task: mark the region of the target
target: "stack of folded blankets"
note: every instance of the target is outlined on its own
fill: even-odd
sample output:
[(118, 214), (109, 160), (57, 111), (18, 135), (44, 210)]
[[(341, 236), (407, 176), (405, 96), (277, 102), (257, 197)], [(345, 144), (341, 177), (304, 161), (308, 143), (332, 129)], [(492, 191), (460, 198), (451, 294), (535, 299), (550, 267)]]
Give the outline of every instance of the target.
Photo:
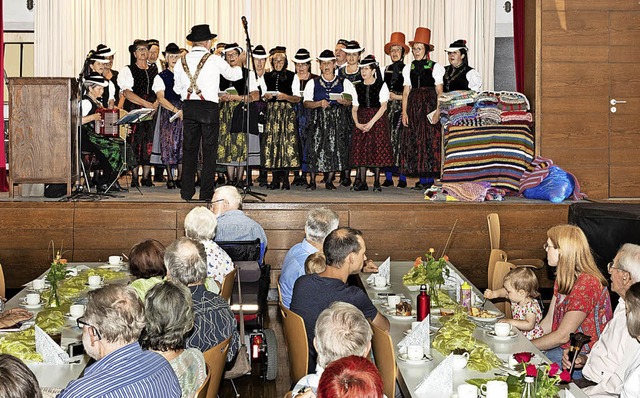
[(503, 124), (525, 124), (531, 126), (533, 121), (532, 116), (528, 111), (530, 107), (528, 100), (523, 94), (515, 92), (500, 92), (486, 91), (479, 93), (472, 91), (452, 91), (441, 96), (440, 103), (441, 122), (446, 126), (483, 126)]

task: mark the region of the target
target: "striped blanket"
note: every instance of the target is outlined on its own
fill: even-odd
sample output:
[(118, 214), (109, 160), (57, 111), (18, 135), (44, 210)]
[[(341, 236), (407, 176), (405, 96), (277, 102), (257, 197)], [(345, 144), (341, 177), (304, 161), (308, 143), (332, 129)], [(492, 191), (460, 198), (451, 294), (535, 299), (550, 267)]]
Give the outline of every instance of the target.
[(534, 136), (528, 126), (520, 125), (496, 125), (477, 127), (452, 126), (445, 132), (444, 141), (444, 162), (442, 170), (442, 182), (479, 181), (488, 181), (493, 186), (518, 191), (520, 179), (534, 157)]

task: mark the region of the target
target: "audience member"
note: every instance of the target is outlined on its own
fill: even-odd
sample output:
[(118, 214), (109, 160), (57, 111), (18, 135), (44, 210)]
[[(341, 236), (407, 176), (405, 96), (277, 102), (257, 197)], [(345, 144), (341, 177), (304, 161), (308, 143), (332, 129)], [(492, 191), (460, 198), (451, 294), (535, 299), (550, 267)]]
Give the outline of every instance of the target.
[(163, 280), (166, 275), (166, 268), (164, 264), (164, 259), (165, 247), (158, 241), (153, 239), (149, 239), (138, 243), (131, 248), (129, 255), (129, 267), (131, 275), (136, 279), (129, 285), (134, 288), (141, 300), (144, 300), (146, 292), (155, 285)]
[(303, 388), (310, 387), (313, 393), (317, 392), (318, 383), (323, 372), (329, 363), (348, 356), (355, 355), (364, 357), (368, 356), (371, 347), (372, 331), (368, 322), (361, 311), (353, 305), (342, 302), (334, 302), (331, 306), (323, 311), (318, 318), (315, 328), (315, 338), (313, 343), (318, 355), (315, 373), (309, 374), (298, 381), (293, 390), (298, 391)]
[(223, 186), (215, 190), (211, 204), (211, 209), (217, 217), (217, 232), (215, 238), (216, 242), (227, 241), (252, 241), (259, 238), (262, 245), (266, 248), (267, 244), (267, 237), (262, 227), (255, 221), (249, 217), (241, 210), (242, 204), (242, 198), (236, 187), (232, 186)]
[[(627, 291), (625, 298), (628, 307), (627, 322), (628, 334), (640, 341), (640, 282), (631, 286)], [(624, 375), (623, 384), (620, 398), (636, 398), (640, 397), (640, 349), (634, 356)]]
[(324, 240), (327, 235), (338, 227), (339, 217), (337, 213), (332, 210), (324, 208), (317, 208), (309, 211), (305, 225), (305, 237), (301, 242), (296, 244), (287, 252), (282, 265), (282, 271), (279, 282), (281, 291), (283, 305), (287, 308), (290, 306), (294, 283), (301, 276), (305, 274), (305, 261), (309, 255), (321, 251)]
[(330, 364), (323, 373), (319, 383), (317, 398), (383, 398), (383, 384), (381, 376), (375, 365), (367, 359), (359, 356), (351, 356), (337, 360)]
[(78, 326), (82, 328), (82, 339), (86, 354), (98, 361), (85, 370), (84, 376), (69, 383), (59, 396), (60, 398), (77, 397), (101, 397), (108, 398), (125, 397), (156, 398), (180, 397), (180, 387), (177, 377), (167, 360), (155, 352), (143, 350), (138, 342), (141, 332), (145, 325), (144, 308), (134, 289), (130, 287), (114, 284), (88, 293), (88, 300), (84, 316), (77, 319)]
[(305, 274), (318, 274), (322, 272), (326, 269), (326, 258), (322, 252), (317, 252), (308, 256), (306, 260), (304, 265), (305, 269)]
[(204, 206), (199, 206), (192, 209), (185, 218), (184, 225), (185, 235), (190, 238), (200, 241), (204, 246), (206, 254), (207, 264), (207, 280), (214, 280), (217, 284), (217, 289), (213, 289), (214, 285), (206, 283), (208, 290), (218, 292), (226, 275), (233, 271), (234, 265), (228, 254), (213, 241), (216, 234), (217, 221), (215, 215)]
[(206, 364), (202, 352), (195, 348), (185, 349), (187, 336), (194, 326), (194, 320), (193, 305), (189, 289), (182, 285), (170, 281), (166, 281), (155, 286), (147, 293), (145, 301), (145, 313), (146, 325), (141, 334), (140, 341), (143, 348), (152, 350), (158, 353), (168, 360), (177, 376), (182, 392), (182, 398), (190, 398), (194, 397), (198, 389), (206, 379)]
[(322, 273), (318, 274), (303, 275), (295, 282), (291, 304), (291, 310), (303, 318), (307, 332), (310, 355), (309, 360), (309, 371), (314, 371), (316, 360), (316, 354), (313, 344), (316, 321), (321, 312), (336, 301), (346, 302), (354, 305), (363, 312), (364, 316), (383, 330), (389, 330), (389, 321), (381, 314), (377, 310), (366, 293), (358, 287), (346, 285), (348, 276), (361, 271), (365, 258), (366, 246), (360, 231), (346, 227), (341, 227), (331, 232), (325, 239), (323, 246), (327, 267)]
[(231, 336), (231, 340), (227, 357), (228, 362), (234, 358), (239, 348), (240, 342), (234, 316), (226, 300), (214, 293), (206, 290), (203, 284), (207, 271), (206, 256), (204, 246), (199, 242), (186, 237), (182, 237), (174, 241), (167, 249), (165, 253), (165, 263), (167, 267), (167, 276), (169, 280), (176, 281), (188, 287), (192, 296), (194, 316), (194, 328), (192, 334), (188, 337), (186, 346), (189, 348), (194, 347), (204, 352), (217, 345)]
[(0, 354), (0, 397), (7, 398), (42, 398), (42, 396), (38, 382), (34, 374), (21, 360), (13, 356), (6, 354)]

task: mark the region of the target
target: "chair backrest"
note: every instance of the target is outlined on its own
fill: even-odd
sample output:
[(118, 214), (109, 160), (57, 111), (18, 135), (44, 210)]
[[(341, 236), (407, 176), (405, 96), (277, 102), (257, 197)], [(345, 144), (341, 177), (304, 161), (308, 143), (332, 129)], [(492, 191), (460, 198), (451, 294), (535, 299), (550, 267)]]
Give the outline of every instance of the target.
[(488, 287), (491, 288), (492, 284), (495, 267), (496, 262), (501, 261), (508, 261), (508, 256), (506, 252), (500, 249), (492, 249), (490, 255), (488, 266), (488, 270), (487, 274), (488, 280)]
[(489, 236), (491, 249), (500, 249), (500, 221), (499, 217), (497, 213), (491, 213), (487, 215), (487, 219), (489, 232)]
[(231, 337), (230, 337), (203, 353), (206, 362), (209, 367), (210, 371), (209, 370), (210, 378), (209, 385), (206, 396), (208, 398), (216, 398), (226, 363), (227, 352), (229, 348), (229, 344)]
[(283, 320), (283, 326), (286, 342), (288, 354), (290, 375), (292, 382), (297, 382), (308, 373), (309, 349), (307, 339), (307, 334), (303, 318), (280, 304), (280, 309)]
[[(504, 277), (513, 269), (517, 267), (515, 265), (506, 261), (496, 261), (495, 267), (492, 281), (490, 282), (489, 287), (492, 290), (496, 290), (502, 288), (504, 285)], [(509, 299), (505, 299), (494, 303), (498, 309), (502, 311), (507, 318), (511, 318), (511, 307)]]
[(375, 363), (382, 377), (384, 394), (388, 397), (395, 397), (395, 391), (397, 372), (397, 368), (394, 350), (394, 346), (391, 337), (389, 333), (379, 328), (372, 323), (370, 323), (373, 331), (372, 343), (372, 347)]
[(292, 391), (288, 391), (285, 395), (284, 398), (292, 398), (293, 394), (292, 396)]
[(234, 267), (234, 269), (224, 277), (220, 292), (220, 296), (224, 298), (228, 303), (230, 302), (236, 277), (237, 271), (237, 267)]
[(239, 261), (257, 261), (261, 267), (263, 263), (263, 251), (260, 239), (256, 239), (253, 241), (215, 241), (230, 257), (234, 262)]
[(197, 389), (196, 396), (198, 398), (206, 398), (208, 393), (208, 388), (210, 384), (211, 376), (211, 372), (209, 366), (210, 365), (206, 365), (207, 373), (205, 380), (198, 390)]
[(0, 297), (6, 298), (6, 291), (4, 275), (1, 263), (0, 266)]

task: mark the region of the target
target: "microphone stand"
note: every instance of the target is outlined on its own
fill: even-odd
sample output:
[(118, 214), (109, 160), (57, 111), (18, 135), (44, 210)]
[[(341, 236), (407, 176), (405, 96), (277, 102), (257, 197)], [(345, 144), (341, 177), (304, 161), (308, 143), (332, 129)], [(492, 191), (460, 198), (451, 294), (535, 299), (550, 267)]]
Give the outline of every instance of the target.
[[(245, 184), (242, 184), (243, 196), (243, 201), (246, 196), (249, 195), (261, 202), (265, 201), (266, 194), (257, 192), (253, 192), (249, 184), (250, 180), (249, 155), (249, 139), (250, 113), (249, 109), (250, 105), (249, 98), (251, 68), (249, 68), (249, 62), (247, 62), (247, 66), (250, 70), (245, 80), (245, 90), (247, 97), (246, 107), (247, 107), (246, 115), (243, 121), (244, 127), (243, 129), (246, 136), (245, 180)], [(252, 48), (248, 28), (248, 23), (246, 17), (243, 15), (241, 19), (244, 30), (246, 39), (246, 54), (250, 61), (257, 82), (258, 79), (257, 72), (255, 66), (255, 62), (252, 56)], [(259, 86), (259, 93), (261, 95)]]

